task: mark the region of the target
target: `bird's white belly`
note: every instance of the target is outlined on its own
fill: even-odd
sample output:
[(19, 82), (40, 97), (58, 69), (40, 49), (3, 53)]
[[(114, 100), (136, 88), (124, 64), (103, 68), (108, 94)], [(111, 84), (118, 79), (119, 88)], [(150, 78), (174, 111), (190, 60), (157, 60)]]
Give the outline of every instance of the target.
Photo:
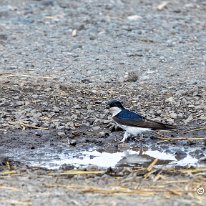
[(126, 132), (130, 134), (135, 136), (142, 133), (149, 131), (150, 131), (152, 130), (148, 128), (134, 127), (122, 125), (118, 125), (123, 129), (127, 131)]

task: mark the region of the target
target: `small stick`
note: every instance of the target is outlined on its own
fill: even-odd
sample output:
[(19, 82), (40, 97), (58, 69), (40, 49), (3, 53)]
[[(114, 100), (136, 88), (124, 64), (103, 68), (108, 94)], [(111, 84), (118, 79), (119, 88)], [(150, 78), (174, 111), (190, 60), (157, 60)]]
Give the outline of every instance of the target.
[(23, 129), (27, 128), (25, 127), (30, 128), (43, 130), (48, 130), (48, 128), (45, 128), (36, 126), (23, 123), (20, 123), (20, 126), (24, 128)]
[(163, 140), (192, 140), (190, 141), (195, 140), (206, 140), (206, 138), (202, 137), (192, 138), (185, 137), (173, 138), (166, 138), (162, 137), (164, 138), (160, 137), (157, 137), (158, 139)]
[[(58, 174), (61, 175), (84, 175), (95, 174), (93, 175), (98, 174), (102, 174), (106, 172), (104, 171), (88, 171), (74, 170), (67, 170), (69, 171), (65, 171)], [(56, 175), (56, 173), (49, 173), (49, 175)]]
[(157, 157), (156, 159), (153, 160), (151, 164), (147, 167), (147, 171), (150, 172), (157, 163), (158, 161)]
[(206, 130), (206, 127), (199, 127), (201, 128), (196, 128), (186, 131), (187, 133), (195, 131), (204, 130)]

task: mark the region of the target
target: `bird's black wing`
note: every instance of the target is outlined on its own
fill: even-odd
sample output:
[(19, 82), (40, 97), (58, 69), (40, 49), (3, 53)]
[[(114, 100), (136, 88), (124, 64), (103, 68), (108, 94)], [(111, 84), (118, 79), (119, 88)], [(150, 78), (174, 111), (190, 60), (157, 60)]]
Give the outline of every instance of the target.
[(154, 130), (162, 130), (175, 129), (175, 127), (171, 125), (165, 124), (158, 122), (154, 122), (156, 121), (149, 120), (140, 115), (133, 112), (131, 112), (127, 110), (124, 110), (118, 114), (117, 115), (113, 117), (113, 120), (117, 122), (119, 124), (128, 126), (139, 127), (146, 128), (150, 128)]

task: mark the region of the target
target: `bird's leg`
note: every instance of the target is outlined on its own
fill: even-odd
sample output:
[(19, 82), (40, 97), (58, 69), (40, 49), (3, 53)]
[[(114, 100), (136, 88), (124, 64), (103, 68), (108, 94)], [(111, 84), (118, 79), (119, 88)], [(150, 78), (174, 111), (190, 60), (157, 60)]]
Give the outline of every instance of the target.
[(129, 134), (125, 131), (123, 138), (120, 142), (125, 142), (129, 136)]
[(142, 155), (143, 153), (143, 147), (142, 143), (143, 139), (143, 134), (140, 134), (140, 148), (139, 155)]

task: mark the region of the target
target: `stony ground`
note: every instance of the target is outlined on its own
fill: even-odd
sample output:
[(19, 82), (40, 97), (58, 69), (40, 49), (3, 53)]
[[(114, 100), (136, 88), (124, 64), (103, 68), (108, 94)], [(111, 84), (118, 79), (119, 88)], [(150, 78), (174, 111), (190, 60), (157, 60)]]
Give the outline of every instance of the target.
[[(193, 128), (205, 128), (206, 112), (206, 55), (205, 51), (206, 39), (206, 6), (205, 2), (200, 0), (168, 1), (167, 5), (155, 0), (138, 1), (126, 0), (96, 1), (36, 0), (3, 0), (0, 4), (0, 111), (0, 191), (0, 205), (138, 205), (150, 204), (155, 205), (206, 205), (205, 194), (197, 195), (197, 188), (202, 187), (206, 189), (204, 167), (198, 170), (194, 168), (186, 171), (163, 171), (155, 170), (150, 173), (146, 170), (142, 171), (135, 171), (130, 168), (122, 168), (116, 171), (104, 171), (100, 174), (63, 175), (58, 171), (53, 172), (40, 169), (29, 168), (19, 162), (14, 162), (3, 155), (7, 150), (13, 148), (25, 148), (34, 150), (49, 142), (52, 148), (61, 143), (66, 144), (70, 147), (81, 147), (89, 145), (96, 145), (104, 151), (112, 152), (122, 150), (131, 146), (130, 142), (123, 145), (117, 141), (122, 138), (122, 131), (111, 131), (107, 126), (111, 121), (108, 112), (105, 108), (105, 102), (111, 99), (117, 98), (124, 102), (125, 106), (142, 114), (151, 119), (168, 123), (178, 125), (178, 130), (169, 136), (182, 137), (206, 137), (204, 130), (193, 133), (186, 133)], [(185, 149), (192, 148), (192, 154), (205, 161), (205, 141), (173, 141), (163, 146), (168, 149), (175, 144), (180, 147), (183, 153)], [(156, 134), (149, 134), (142, 143), (145, 148), (157, 145)], [(132, 147), (139, 147), (139, 142), (131, 139)]]
[(152, 83), (172, 83), (177, 84), (177, 82), (205, 84), (205, 77), (202, 75), (205, 71), (205, 64), (206, 58), (205, 49), (206, 41), (205, 28), (206, 6), (205, 2), (200, 0), (168, 1), (167, 5), (161, 9), (158, 9), (162, 2), (155, 0), (136, 1), (130, 0), (110, 0), (100, 1), (96, 0), (88, 1), (70, 1), (60, 0), (56, 1), (48, 0), (31, 0), (27, 1), (21, 0), (1, 0), (0, 15), (1, 19), (0, 30), (1, 70), (9, 72), (17, 72), (36, 75), (50, 75), (61, 81), (87, 81), (100, 82), (111, 81), (118, 82), (124, 79), (125, 73), (133, 71), (137, 72), (140, 79)]

